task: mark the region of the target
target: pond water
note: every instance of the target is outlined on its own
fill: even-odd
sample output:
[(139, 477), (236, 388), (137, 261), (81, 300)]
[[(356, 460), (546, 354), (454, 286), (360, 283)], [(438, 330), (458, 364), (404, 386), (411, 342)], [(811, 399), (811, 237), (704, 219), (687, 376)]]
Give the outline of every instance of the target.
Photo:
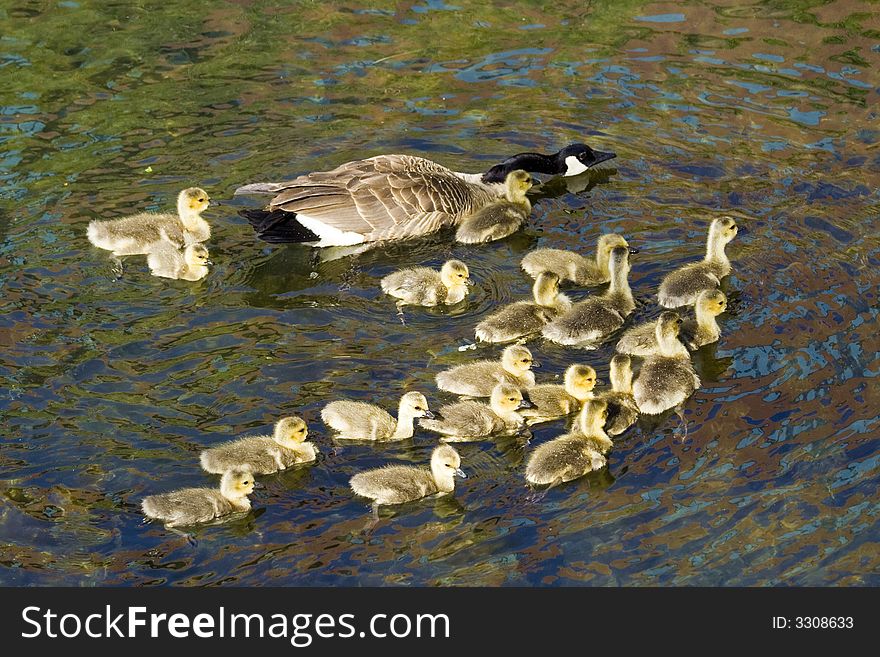
[[(655, 3), (627, 0), (519, 4), (424, 0), (415, 3), (303, 2), (279, 9), (266, 2), (127, 2), (11, 0), (0, 7), (0, 304), (0, 583), (19, 585), (879, 585), (878, 466), (880, 455), (877, 318), (880, 20), (871, 2), (808, 0)], [(423, 390), (434, 408), (453, 400), (432, 385), (437, 370), (499, 351), (486, 345), (467, 352), (475, 324), (500, 303), (528, 296), (531, 281), (517, 268), (522, 255), (539, 245), (591, 251), (600, 232), (619, 231), (640, 249), (631, 276), (640, 321), (659, 313), (651, 298), (664, 273), (702, 255), (708, 221), (729, 212), (749, 229), (727, 249), (735, 265), (720, 343), (696, 355), (704, 386), (686, 403), (687, 435), (676, 416), (644, 421), (616, 442), (607, 469), (535, 497), (524, 484), (524, 462), (533, 447), (565, 431), (563, 421), (535, 428), (531, 443), (508, 438), (459, 445), (467, 478), (452, 495), (385, 510), (371, 535), (362, 532), (370, 510), (346, 488), (351, 474), (389, 462), (424, 464), (437, 439), (423, 430), (402, 444), (335, 446), (318, 413), (332, 399), (356, 397), (392, 409), (403, 390)], [(260, 244), (237, 211), (260, 202), (231, 194), (246, 182), (284, 179), (378, 153), (419, 153), (460, 171), (480, 171), (518, 151), (552, 152), (576, 140), (619, 154), (602, 171), (544, 186), (528, 227), (506, 240), (480, 247), (454, 245), (448, 232), (322, 263), (308, 247)], [(195, 530), (196, 545), (141, 519), (142, 496), (182, 486), (215, 485), (197, 466), (200, 449), (242, 433), (266, 432), (282, 414), (303, 415), (324, 456), (318, 464), (263, 478), (249, 517)], [(85, 237), (86, 223), (146, 209), (171, 209), (178, 190), (197, 183), (223, 204), (205, 213), (213, 228), (211, 274), (198, 283), (152, 278), (142, 258), (128, 258), (122, 280)], [(467, 261), (477, 285), (465, 306), (452, 311), (408, 309), (405, 326), (378, 287), (380, 277), (403, 265), (437, 265), (452, 256)], [(612, 346), (577, 352), (537, 341), (538, 380), (554, 381), (574, 359), (593, 364), (606, 382)]]

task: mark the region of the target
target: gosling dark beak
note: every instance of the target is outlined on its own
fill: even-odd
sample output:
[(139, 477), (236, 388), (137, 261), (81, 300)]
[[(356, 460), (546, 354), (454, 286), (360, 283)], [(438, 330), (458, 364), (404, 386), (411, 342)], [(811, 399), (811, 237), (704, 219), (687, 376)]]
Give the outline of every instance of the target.
[(458, 468), (454, 471), (454, 475), (460, 478), (465, 479), (467, 478), (467, 474), (460, 468)]
[(531, 368), (539, 368), (541, 367), (541, 363), (539, 361), (535, 361), (533, 360), (531, 364)]
[(605, 161), (612, 159), (616, 157), (616, 153), (610, 152), (604, 152), (596, 150), (592, 150), (592, 154), (595, 160), (587, 166), (592, 167)]
[(737, 225), (737, 230), (738, 234), (747, 234), (749, 231), (746, 227), (741, 225)]
[(435, 418), (435, 416), (431, 411), (427, 410), (425, 410), (423, 416), (424, 418), (431, 419)]
[(208, 202), (208, 207), (220, 206), (223, 205), (222, 202), (213, 199), (209, 199)]
[(254, 482), (253, 486), (255, 490), (256, 489), (265, 489), (265, 485), (259, 482)]
[(640, 251), (640, 249), (633, 247), (629, 247), (629, 254), (638, 254)]
[(528, 400), (524, 398), (523, 398), (518, 405), (517, 409), (524, 409), (533, 408), (535, 407), (533, 403)]
[(212, 265), (214, 264), (212, 260), (208, 259), (205, 262), (206, 265)]

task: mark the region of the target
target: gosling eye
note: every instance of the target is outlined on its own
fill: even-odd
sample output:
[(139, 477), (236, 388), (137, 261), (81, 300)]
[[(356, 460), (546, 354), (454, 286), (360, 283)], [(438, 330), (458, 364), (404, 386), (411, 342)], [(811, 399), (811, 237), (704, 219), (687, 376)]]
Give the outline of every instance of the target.
[(511, 402), (515, 402), (516, 400), (516, 399), (511, 397), (507, 399)]

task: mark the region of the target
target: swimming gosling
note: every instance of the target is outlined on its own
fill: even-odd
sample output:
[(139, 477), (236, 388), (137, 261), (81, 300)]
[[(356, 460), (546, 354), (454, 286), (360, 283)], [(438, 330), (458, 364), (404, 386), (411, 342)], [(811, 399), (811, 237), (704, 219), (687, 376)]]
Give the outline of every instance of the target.
[(491, 361), (485, 360), (460, 365), (439, 373), (436, 378), (438, 388), (456, 394), (477, 397), (488, 397), (498, 383), (507, 383), (522, 388), (530, 388), (535, 385), (535, 377), (531, 368), (540, 366), (534, 359), (530, 350), (523, 345), (511, 345), (504, 349), (500, 361)]
[(205, 278), (209, 270), (207, 266), (212, 264), (207, 248), (201, 244), (193, 244), (186, 246), (183, 252), (179, 251), (170, 241), (164, 239), (151, 245), (147, 260), (152, 275), (159, 277), (195, 281)]
[(617, 233), (604, 234), (599, 238), (594, 262), (573, 251), (548, 248), (541, 248), (530, 252), (522, 259), (521, 268), (534, 279), (543, 272), (551, 272), (557, 274), (561, 281), (569, 281), (581, 286), (594, 286), (609, 282), (611, 278), (609, 263), (611, 251), (618, 246), (629, 248), (630, 253), (638, 253), (638, 249), (629, 247), (627, 241)]
[(350, 479), (350, 487), (354, 493), (373, 500), (374, 515), (378, 506), (400, 504), (417, 500), (430, 495), (451, 493), (454, 489), (454, 477), (466, 478), (467, 476), (461, 468), (461, 459), (456, 450), (449, 445), (440, 445), (433, 450), (430, 462), (430, 469), (410, 466), (387, 466), (358, 473)]
[(538, 276), (533, 286), (534, 301), (525, 301), (515, 302), (504, 307), (492, 314), (477, 325), (475, 331), (477, 340), (495, 343), (508, 342), (537, 333), (549, 322), (571, 308), (571, 302), (566, 295), (559, 293), (559, 278), (556, 274), (545, 272)]
[(628, 275), (630, 270), (629, 251), (627, 247), (615, 247), (612, 251), (610, 262), (612, 277), (608, 290), (603, 294), (573, 304), (569, 310), (556, 318), (542, 329), (542, 335), (552, 342), (563, 345), (580, 345), (598, 341), (606, 337), (623, 325), (625, 318), (636, 308), (628, 281)]
[(180, 192), (177, 201), (177, 214), (169, 213), (141, 213), (119, 219), (102, 221), (96, 220), (90, 222), (87, 229), (87, 238), (96, 247), (112, 251), (114, 256), (148, 254), (151, 245), (164, 238), (168, 240), (179, 249), (191, 244), (207, 241), (210, 237), (210, 226), (200, 215), (209, 205), (210, 199), (205, 191), (200, 188), (189, 188)]
[(661, 282), (658, 295), (660, 305), (669, 308), (675, 308), (694, 304), (700, 292), (718, 288), (722, 279), (731, 272), (731, 265), (724, 248), (738, 234), (738, 226), (732, 217), (714, 218), (709, 228), (705, 258), (702, 261), (686, 265), (667, 275)]
[(633, 395), (640, 412), (644, 414), (657, 415), (682, 403), (700, 386), (700, 381), (692, 366), (688, 352), (678, 340), (678, 336), (682, 322), (677, 313), (665, 310), (657, 321), (656, 334), (660, 354), (647, 357), (642, 364), (639, 375), (633, 386)]
[(399, 299), (399, 303), (429, 307), (441, 304), (452, 305), (461, 302), (467, 294), (470, 281), (468, 267), (460, 260), (448, 260), (441, 268), (439, 272), (426, 267), (417, 267), (400, 270), (386, 276), (381, 281), (381, 287), (384, 292)]
[(142, 502), (142, 510), (148, 518), (161, 520), (167, 528), (191, 525), (206, 522), (232, 513), (250, 511), (251, 505), (248, 495), (253, 492), (254, 484), (253, 474), (247, 470), (235, 469), (224, 473), (218, 490), (209, 488), (187, 488), (146, 497)]
[(524, 399), (520, 389), (509, 384), (499, 383), (492, 391), (489, 405), (477, 401), (467, 400), (443, 406), (438, 412), (439, 419), (422, 419), (420, 423), (422, 427), (444, 435), (445, 441), (460, 441), (488, 436), (496, 433), (517, 430), (523, 426), (525, 420), (516, 410), (531, 407), (531, 403)]
[(639, 410), (632, 393), (632, 383), (633, 375), (630, 356), (623, 354), (617, 354), (611, 358), (609, 376), (612, 389), (600, 392), (594, 396), (606, 402), (608, 409), (604, 430), (610, 436), (617, 436), (624, 432), (638, 420)]
[(456, 241), (463, 243), (483, 243), (504, 238), (515, 232), (526, 222), (531, 211), (531, 205), (525, 193), (535, 184), (535, 180), (524, 170), (513, 170), (505, 177), (505, 199), (493, 202), (483, 207), (474, 214), (463, 219), (456, 232)]
[(321, 410), (321, 416), (324, 423), (338, 432), (340, 439), (385, 441), (393, 441), (411, 438), (414, 433), (414, 418), (434, 418), (433, 413), (429, 410), (426, 398), (419, 392), (407, 392), (400, 399), (397, 419), (378, 406), (369, 403), (349, 401), (335, 401), (328, 404)]
[(531, 424), (563, 417), (578, 411), (585, 402), (593, 396), (592, 392), (596, 384), (596, 372), (590, 365), (575, 364), (568, 367), (565, 372), (563, 385), (546, 384), (538, 385), (528, 390), (529, 401), (533, 404), (533, 408), (521, 410), (521, 415)]
[[(727, 306), (726, 295), (719, 289), (701, 291), (695, 304), (695, 319), (683, 320), (678, 340), (689, 350), (694, 350), (717, 341), (720, 337), (720, 329), (716, 320), (717, 316), (724, 312)], [(646, 356), (660, 353), (656, 337), (656, 321), (642, 324), (626, 331), (621, 337), (616, 347), (617, 352), (638, 356)]]
[(313, 443), (307, 442), (308, 429), (305, 421), (298, 417), (284, 417), (275, 424), (273, 435), (248, 436), (202, 451), (200, 461), (202, 468), (209, 473), (221, 474), (235, 468), (251, 470), (255, 474), (271, 474), (288, 468), (296, 464), (311, 462), (316, 459), (318, 451)]
[(526, 480), (534, 485), (555, 485), (575, 479), (602, 468), (608, 463), (605, 456), (614, 445), (603, 429), (607, 414), (607, 405), (604, 400), (592, 399), (586, 402), (582, 411), (585, 419), (578, 426), (576, 431), (559, 437), (542, 444), (535, 449), (530, 456), (526, 468)]

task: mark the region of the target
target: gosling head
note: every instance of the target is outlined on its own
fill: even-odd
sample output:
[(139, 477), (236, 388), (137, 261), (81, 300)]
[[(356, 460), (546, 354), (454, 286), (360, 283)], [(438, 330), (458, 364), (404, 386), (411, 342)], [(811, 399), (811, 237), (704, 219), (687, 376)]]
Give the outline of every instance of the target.
[(604, 434), (604, 426), (608, 416), (608, 408), (606, 400), (594, 398), (586, 401), (579, 417), (580, 431), (586, 435)]
[(565, 373), (564, 380), (564, 387), (567, 393), (580, 401), (584, 401), (592, 396), (592, 391), (596, 384), (596, 374), (595, 369), (588, 365), (575, 364), (568, 367)]
[(253, 475), (248, 469), (232, 469), (223, 474), (220, 485), (221, 494), (228, 499), (238, 499), (245, 498), (253, 492), (255, 483)]
[(704, 290), (698, 297), (696, 304), (698, 313), (704, 313), (715, 316), (719, 315), (725, 311), (727, 307), (727, 299), (725, 293), (718, 289)]
[(550, 272), (542, 272), (537, 278), (533, 286), (533, 296), (536, 304), (543, 306), (553, 306), (556, 302), (559, 294), (560, 280), (557, 274)]
[(738, 233), (739, 228), (733, 217), (726, 217), (716, 218), (712, 220), (709, 231), (709, 237), (710, 241), (717, 241), (725, 245), (735, 238)]
[(640, 251), (634, 247), (630, 247), (626, 239), (622, 236), (616, 233), (608, 233), (601, 236), (598, 241), (598, 249), (607, 259), (610, 255), (611, 251), (616, 247), (620, 247), (627, 248), (631, 254), (637, 253)]
[(428, 404), (424, 395), (419, 392), (408, 392), (401, 397), (399, 408), (399, 417), (405, 416), (413, 418), (425, 417), (430, 418), (434, 417), (433, 413), (428, 409)]
[(280, 419), (275, 425), (273, 437), (278, 444), (291, 449), (295, 448), (306, 440), (308, 433), (308, 429), (305, 421), (298, 417), (293, 416)]
[(208, 249), (201, 244), (193, 244), (188, 246), (187, 246), (184, 252), (184, 260), (188, 266), (192, 267), (201, 266), (207, 266), (213, 263), (209, 259)]
[(470, 283), (468, 267), (462, 262), (458, 260), (448, 260), (441, 268), (440, 273), (441, 281), (445, 287), (452, 288), (457, 286), (466, 285)]
[(207, 193), (201, 188), (194, 187), (185, 189), (178, 195), (178, 208), (182, 210), (186, 210), (188, 214), (200, 215), (209, 205), (210, 199)]
[(520, 376), (528, 371), (533, 367), (538, 367), (540, 366), (533, 358), (532, 354), (529, 349), (521, 345), (512, 345), (504, 349), (501, 360), (503, 369), (517, 376)]
[(529, 173), (520, 169), (509, 172), (505, 179), (505, 186), (507, 191), (508, 199), (512, 201), (520, 200), (525, 198), (527, 192), (536, 182)]
[(433, 450), (431, 458), (431, 469), (435, 480), (441, 490), (448, 492), (452, 491), (454, 487), (454, 477), (467, 478), (467, 476), (460, 466), (462, 462), (457, 451), (449, 445), (441, 445)]
[(665, 311), (658, 317), (656, 330), (658, 341), (662, 344), (669, 340), (674, 340), (678, 338), (683, 321), (676, 311)]
[(532, 408), (533, 404), (522, 397), (522, 392), (515, 386), (509, 384), (499, 383), (493, 390), (490, 399), (490, 406), (495, 413), (500, 416), (508, 416), (520, 409), (527, 408)]
[(632, 393), (632, 380), (633, 376), (632, 367), (632, 362), (630, 356), (625, 354), (617, 354), (611, 359), (609, 376), (613, 391), (624, 393)]
[(629, 247), (618, 246), (612, 247), (609, 263), (609, 268), (613, 278), (624, 277), (628, 276), (630, 269), (629, 255), (630, 251)]

